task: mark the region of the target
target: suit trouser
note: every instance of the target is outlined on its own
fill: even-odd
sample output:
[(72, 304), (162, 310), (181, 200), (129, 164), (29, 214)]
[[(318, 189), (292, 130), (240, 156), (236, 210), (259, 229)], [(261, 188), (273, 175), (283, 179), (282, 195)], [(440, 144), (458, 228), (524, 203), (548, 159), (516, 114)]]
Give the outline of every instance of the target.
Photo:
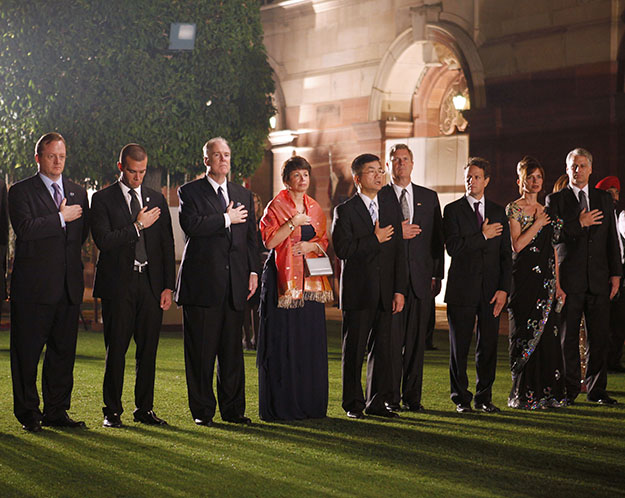
[[(355, 411), (360, 412), (366, 409), (372, 411), (386, 410), (385, 402), (390, 400), (391, 393), (390, 372), (390, 345), (391, 311), (385, 311), (378, 307), (374, 309), (356, 310), (343, 310), (342, 337), (342, 382), (343, 386), (342, 401), (342, 406), (345, 411)], [(363, 357), (367, 349), (366, 400), (363, 393), (361, 379)]]
[(611, 302), (610, 309), (610, 342), (608, 350), (608, 368), (614, 368), (621, 364), (625, 339), (625, 286), (621, 286), (619, 294), (617, 298)]
[(36, 385), (38, 361), (45, 344), (46, 350), (43, 364), (42, 381), (42, 391), (44, 407), (43, 414), (52, 419), (58, 418), (70, 408), (79, 314), (80, 304), (70, 304), (66, 295), (59, 304), (42, 304), (11, 301), (11, 329), (10, 334), (11, 342), (10, 349), (12, 378), (14, 401), (14, 414), (21, 423), (27, 423), (36, 420), (41, 420), (42, 414), (39, 408), (39, 398)]
[(183, 305), (183, 319), (185, 366), (190, 410), (194, 419), (212, 419), (216, 410), (216, 401), (213, 389), (213, 374), (217, 358), (217, 394), (222, 419), (230, 419), (245, 415), (245, 379), (241, 335), (243, 316), (243, 311), (235, 310), (229, 300), (220, 306), (210, 307)]
[(423, 370), (426, 334), (430, 315), (431, 297), (429, 293), (422, 298), (417, 297), (411, 287), (407, 294), (403, 311), (392, 315), (391, 346), (392, 403), (397, 405), (402, 399), (405, 405), (417, 407), (421, 402)]
[(497, 353), (497, 345), (499, 326), (499, 317), (493, 317), (493, 307), (486, 299), (482, 299), (478, 306), (464, 306), (448, 304), (447, 313), (449, 323), (450, 351), (450, 372), (451, 400), (456, 404), (469, 404), (473, 397), (472, 393), (468, 390), (467, 359), (476, 319), (477, 318), (475, 359), (477, 376), (476, 385), (475, 403), (489, 403), (492, 399), (492, 386), (495, 381)]
[(154, 295), (150, 286), (148, 273), (134, 272), (125, 288), (119, 290), (119, 295), (114, 299), (102, 299), (102, 310), (106, 351), (105, 370), (103, 388), (104, 414), (121, 414), (123, 409), (121, 400), (123, 389), (125, 358), (132, 337), (136, 342), (135, 365), (136, 376), (135, 387), (135, 406), (138, 411), (146, 412), (153, 409), (156, 358), (162, 317), (160, 302)]
[(567, 398), (575, 399), (580, 392), (581, 372), (579, 342), (579, 334), (582, 315), (584, 315), (587, 335), (588, 357), (585, 382), (587, 389), (587, 397), (591, 400), (597, 400), (605, 396), (607, 383), (607, 349), (609, 345), (609, 323), (610, 303), (608, 295), (599, 296), (582, 293), (568, 293), (563, 312), (564, 319), (561, 329), (561, 341), (565, 375), (565, 384), (567, 391)]

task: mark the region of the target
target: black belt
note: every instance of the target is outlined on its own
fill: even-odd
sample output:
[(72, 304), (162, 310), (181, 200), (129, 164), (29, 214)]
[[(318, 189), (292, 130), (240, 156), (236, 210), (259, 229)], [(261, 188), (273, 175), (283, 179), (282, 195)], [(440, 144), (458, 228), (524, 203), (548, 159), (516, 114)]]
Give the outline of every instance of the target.
[(133, 269), (134, 271), (139, 273), (143, 273), (147, 272), (147, 267), (148, 267), (147, 263), (143, 264), (134, 264)]

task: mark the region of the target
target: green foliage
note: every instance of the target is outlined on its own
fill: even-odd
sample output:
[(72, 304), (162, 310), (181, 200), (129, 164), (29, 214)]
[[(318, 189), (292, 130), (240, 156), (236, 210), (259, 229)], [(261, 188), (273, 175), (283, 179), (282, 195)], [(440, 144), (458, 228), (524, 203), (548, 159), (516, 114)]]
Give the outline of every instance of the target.
[[(110, 180), (115, 174), (116, 158), (122, 146), (131, 141), (142, 143), (148, 151), (151, 165), (176, 173), (197, 174), (203, 170), (201, 147), (209, 137), (221, 135), (231, 143), (234, 177), (248, 177), (261, 162), (270, 117), (273, 111), (270, 95), (274, 87), (262, 40), (259, 6), (257, 0), (199, 0), (194, 2), (170, 0), (146, 0), (94, 2), (89, 0), (3, 0), (0, 12), (0, 73), (4, 82), (0, 88), (0, 158), (13, 178), (25, 177), (34, 171), (33, 148), (38, 137), (47, 131), (59, 131), (68, 141), (67, 174), (77, 180), (88, 179), (92, 183)], [(170, 26), (171, 22), (194, 22), (197, 26), (195, 49), (191, 52), (168, 52)]]

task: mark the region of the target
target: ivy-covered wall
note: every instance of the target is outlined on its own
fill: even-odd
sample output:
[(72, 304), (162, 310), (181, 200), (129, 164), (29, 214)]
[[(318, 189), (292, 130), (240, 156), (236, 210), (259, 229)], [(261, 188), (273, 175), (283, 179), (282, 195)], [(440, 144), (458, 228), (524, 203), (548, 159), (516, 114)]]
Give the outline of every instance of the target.
[[(261, 162), (268, 128), (268, 121), (273, 112), (270, 95), (274, 88), (263, 45), (258, 0), (53, 0), (2, 0), (0, 15), (0, 165), (14, 180), (36, 172), (33, 156), (34, 143), (41, 134), (57, 130), (66, 138), (68, 145), (67, 174), (78, 181), (94, 184), (110, 181), (116, 174), (115, 166), (120, 147), (129, 142), (139, 142), (148, 150), (150, 164), (180, 177), (185, 173), (194, 176), (203, 170), (201, 147), (208, 138), (219, 135), (229, 140), (233, 154), (233, 171), (235, 178), (249, 176)], [(191, 52), (172, 52), (168, 50), (171, 22), (196, 23), (195, 49)]]

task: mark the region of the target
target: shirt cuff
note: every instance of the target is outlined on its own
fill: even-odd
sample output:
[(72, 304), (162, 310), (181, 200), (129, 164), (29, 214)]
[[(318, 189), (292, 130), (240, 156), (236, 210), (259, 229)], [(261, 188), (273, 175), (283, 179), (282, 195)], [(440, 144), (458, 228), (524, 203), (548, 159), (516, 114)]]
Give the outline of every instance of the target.
[(63, 216), (61, 212), (58, 212), (61, 224), (61, 227), (64, 228), (66, 227), (66, 224)]
[(224, 213), (225, 224), (225, 228), (229, 228), (231, 224), (231, 221), (229, 215), (226, 213)]

